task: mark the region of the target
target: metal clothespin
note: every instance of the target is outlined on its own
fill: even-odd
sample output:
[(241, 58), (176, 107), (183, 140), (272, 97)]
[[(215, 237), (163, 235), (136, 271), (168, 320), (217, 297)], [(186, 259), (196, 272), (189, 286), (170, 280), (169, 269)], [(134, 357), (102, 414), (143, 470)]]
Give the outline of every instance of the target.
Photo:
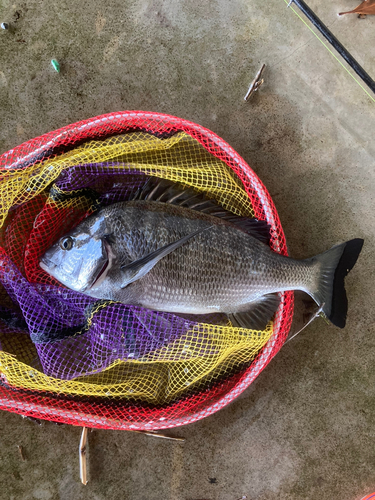
[(264, 82), (264, 80), (262, 77), (262, 75), (266, 65), (264, 63), (256, 75), (249, 88), (244, 98), (245, 101), (249, 100), (252, 95), (257, 91)]

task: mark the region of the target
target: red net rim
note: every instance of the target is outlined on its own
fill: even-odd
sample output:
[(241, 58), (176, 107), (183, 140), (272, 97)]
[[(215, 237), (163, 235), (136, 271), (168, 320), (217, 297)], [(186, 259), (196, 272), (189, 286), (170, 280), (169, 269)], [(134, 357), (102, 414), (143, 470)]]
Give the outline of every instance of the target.
[[(286, 291), (275, 322), (273, 336), (250, 366), (240, 374), (232, 375), (225, 385), (229, 390), (210, 389), (210, 399), (205, 399), (196, 394), (165, 406), (149, 408), (133, 405), (125, 406), (119, 411), (120, 405), (111, 406), (110, 402), (81, 402), (43, 393), (37, 391), (15, 390), (6, 386), (0, 386), (0, 408), (9, 411), (24, 415), (76, 425), (100, 428), (145, 430), (175, 427), (199, 420), (214, 413), (231, 402), (248, 387), (280, 349), (288, 334), (293, 314), (293, 294)], [(264, 219), (271, 225), (272, 231), (271, 245), (275, 251), (287, 254), (285, 236), (274, 204), (266, 188), (250, 167), (231, 146), (210, 130), (192, 122), (176, 117), (164, 114), (140, 111), (124, 111), (103, 115), (78, 122), (29, 140), (0, 156), (0, 172), (15, 169), (25, 169), (30, 165), (73, 148), (85, 141), (123, 133), (133, 130), (141, 130), (152, 133), (168, 134), (179, 131), (185, 132), (200, 142), (210, 153), (224, 161), (237, 175), (242, 181), (251, 201), (257, 218)]]

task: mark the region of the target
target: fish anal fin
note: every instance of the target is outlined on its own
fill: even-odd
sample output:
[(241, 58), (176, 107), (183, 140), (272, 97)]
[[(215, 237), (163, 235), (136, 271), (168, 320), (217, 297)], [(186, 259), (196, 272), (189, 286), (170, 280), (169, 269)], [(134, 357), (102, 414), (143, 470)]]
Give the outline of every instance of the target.
[(275, 293), (271, 294), (266, 294), (256, 301), (244, 305), (239, 312), (228, 314), (229, 319), (233, 326), (259, 331), (264, 330), (276, 311), (280, 303), (280, 298), (278, 294)]

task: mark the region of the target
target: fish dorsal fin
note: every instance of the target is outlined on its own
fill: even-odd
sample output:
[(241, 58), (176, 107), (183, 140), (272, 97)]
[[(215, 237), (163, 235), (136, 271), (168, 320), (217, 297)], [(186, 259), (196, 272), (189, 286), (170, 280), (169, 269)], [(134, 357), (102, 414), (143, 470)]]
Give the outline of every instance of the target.
[(133, 200), (142, 200), (155, 201), (172, 204), (202, 212), (222, 219), (227, 220), (263, 243), (269, 244), (270, 240), (270, 225), (265, 221), (259, 220), (255, 218), (241, 217), (219, 206), (214, 200), (207, 198), (205, 194), (194, 191), (192, 188), (186, 188), (167, 180), (158, 178), (150, 177), (142, 188), (139, 189)]
[(121, 267), (122, 279), (121, 288), (124, 288), (131, 283), (143, 277), (164, 257), (186, 243), (189, 240), (203, 231), (211, 228), (211, 226), (198, 230), (162, 247), (134, 261)]
[(232, 223), (247, 233), (265, 244), (269, 245), (271, 236), (270, 233), (271, 226), (265, 221), (254, 218), (250, 218), (237, 216), (229, 213), (230, 214), (225, 216), (220, 217)]
[(243, 311), (227, 315), (233, 326), (245, 328), (253, 330), (264, 330), (279, 306), (280, 298), (275, 292), (271, 294), (267, 294), (263, 296), (258, 300), (250, 303), (243, 307)]

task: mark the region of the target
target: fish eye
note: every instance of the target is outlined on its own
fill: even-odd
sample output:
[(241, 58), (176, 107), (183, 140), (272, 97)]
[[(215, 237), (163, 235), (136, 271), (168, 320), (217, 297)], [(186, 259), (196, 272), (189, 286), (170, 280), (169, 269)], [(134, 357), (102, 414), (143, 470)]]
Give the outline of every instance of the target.
[(115, 243), (115, 238), (113, 234), (107, 234), (109, 235), (104, 235), (103, 239), (109, 244), (111, 245)]
[(72, 249), (74, 242), (73, 238), (69, 237), (66, 237), (59, 241), (59, 243), (60, 247), (64, 250), (68, 250), (68, 251)]

